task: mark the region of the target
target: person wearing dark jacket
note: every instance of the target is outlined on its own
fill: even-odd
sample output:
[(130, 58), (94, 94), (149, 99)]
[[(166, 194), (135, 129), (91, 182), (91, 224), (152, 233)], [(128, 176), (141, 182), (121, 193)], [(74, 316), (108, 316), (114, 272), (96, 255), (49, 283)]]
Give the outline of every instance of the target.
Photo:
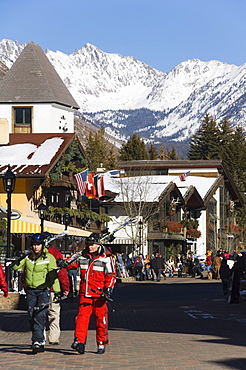
[(136, 257), (134, 261), (134, 271), (136, 280), (141, 281), (145, 280), (144, 279), (143, 268), (144, 270), (144, 261), (142, 255), (140, 255)]
[(179, 252), (178, 255), (176, 258), (176, 264), (178, 273), (178, 277), (182, 277), (183, 264), (184, 260), (183, 262), (183, 257)]
[(153, 281), (156, 280), (156, 256), (154, 255), (152, 255), (150, 259), (150, 263), (151, 275), (152, 277), (151, 278)]
[(155, 265), (156, 281), (158, 281), (159, 282), (161, 278), (161, 274), (164, 267), (164, 260), (161, 255), (162, 254), (157, 254), (156, 261), (155, 260)]
[(240, 302), (240, 284), (243, 274), (246, 270), (246, 250), (244, 250), (239, 254), (238, 254), (237, 258), (233, 266), (232, 271), (232, 279), (231, 296), (230, 303), (236, 303), (236, 304)]
[(229, 287), (229, 283), (231, 275), (231, 271), (227, 262), (227, 259), (224, 257), (223, 257), (220, 268), (220, 275), (222, 282), (223, 295), (227, 295)]

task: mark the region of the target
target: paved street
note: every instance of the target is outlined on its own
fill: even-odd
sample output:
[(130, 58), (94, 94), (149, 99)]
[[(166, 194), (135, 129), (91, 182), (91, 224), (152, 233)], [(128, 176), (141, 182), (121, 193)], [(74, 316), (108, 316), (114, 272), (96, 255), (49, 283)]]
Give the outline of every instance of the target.
[(62, 312), (62, 326), (61, 344), (57, 346), (46, 345), (46, 353), (32, 355), (30, 348), (30, 335), (26, 311), (0, 311), (0, 353), (1, 369), (115, 369), (196, 369), (246, 369), (246, 355), (245, 351), (246, 339), (246, 302), (235, 305), (226, 303), (220, 282), (188, 278), (179, 279), (175, 277), (159, 282), (130, 282), (117, 284), (111, 305), (110, 320), (110, 345), (104, 355), (96, 355), (96, 349), (94, 323), (91, 323), (85, 354), (81, 355), (70, 348), (73, 338), (74, 322), (78, 305), (78, 298), (66, 302)]

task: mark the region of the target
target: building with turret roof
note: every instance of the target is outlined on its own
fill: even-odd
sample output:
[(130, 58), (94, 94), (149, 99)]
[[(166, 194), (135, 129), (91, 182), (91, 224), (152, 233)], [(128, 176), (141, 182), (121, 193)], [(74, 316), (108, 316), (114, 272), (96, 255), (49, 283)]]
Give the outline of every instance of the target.
[[(39, 45), (33, 42), (29, 42), (13, 65), (0, 82), (0, 118), (5, 118), (0, 124), (0, 128), (7, 124), (9, 133), (74, 133), (74, 112), (80, 108), (47, 57)], [(0, 144), (6, 143), (0, 139)]]

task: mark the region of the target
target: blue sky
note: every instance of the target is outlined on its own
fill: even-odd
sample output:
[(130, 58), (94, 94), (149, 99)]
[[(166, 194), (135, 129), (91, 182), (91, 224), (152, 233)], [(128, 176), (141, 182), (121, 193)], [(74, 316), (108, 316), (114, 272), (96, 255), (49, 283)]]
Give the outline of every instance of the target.
[(182, 61), (195, 58), (205, 61), (216, 59), (228, 63), (240, 65), (246, 62), (245, 40), (246, 32), (246, 0), (65, 0), (12, 0), (1, 2), (0, 19), (0, 40), (5, 38), (22, 43), (33, 41), (37, 43), (44, 49), (59, 50), (67, 54), (73, 53), (76, 49), (80, 49), (88, 42), (109, 53), (116, 53), (126, 56), (132, 56), (164, 72), (168, 72)]

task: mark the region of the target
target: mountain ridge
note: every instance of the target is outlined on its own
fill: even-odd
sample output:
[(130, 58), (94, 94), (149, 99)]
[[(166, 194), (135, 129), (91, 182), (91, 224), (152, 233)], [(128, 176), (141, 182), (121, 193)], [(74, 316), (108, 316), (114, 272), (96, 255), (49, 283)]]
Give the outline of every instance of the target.
[[(199, 127), (202, 119), (207, 112), (216, 120), (220, 121), (226, 116), (233, 126), (239, 124), (243, 126), (246, 115), (245, 104), (246, 64), (239, 66), (225, 63), (215, 60), (204, 62), (196, 58), (181, 62), (168, 73), (157, 70), (131, 56), (127, 57), (117, 54), (110, 54), (104, 52), (94, 45), (87, 43), (81, 49), (77, 49), (70, 55), (57, 51), (46, 50), (46, 54), (60, 76), (80, 106), (80, 111), (86, 120), (97, 126), (104, 126), (106, 131), (120, 140), (125, 141), (135, 132), (144, 138), (145, 142), (160, 143), (169, 141), (178, 142), (187, 142)], [(3, 39), (0, 43), (0, 60), (10, 67), (26, 44), (21, 45), (11, 40)]]

